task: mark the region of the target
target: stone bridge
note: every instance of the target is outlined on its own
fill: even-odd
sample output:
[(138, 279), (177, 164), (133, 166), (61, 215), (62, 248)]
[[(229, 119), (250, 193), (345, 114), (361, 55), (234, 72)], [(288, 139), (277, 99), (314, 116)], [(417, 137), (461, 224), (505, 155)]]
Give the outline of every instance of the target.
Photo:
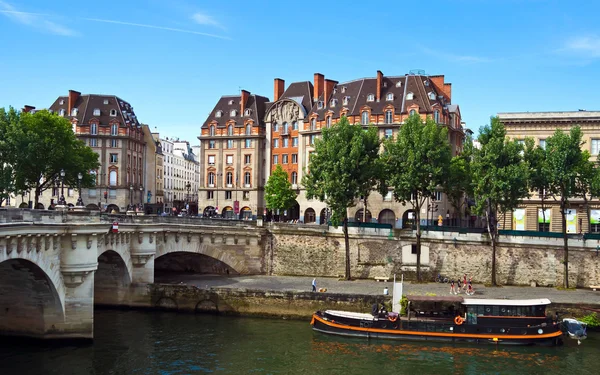
[[(264, 230), (256, 230), (254, 222), (215, 222), (208, 220), (178, 218), (111, 216), (87, 213), (10, 209), (0, 209), (0, 334), (49, 338), (74, 338), (91, 339), (93, 335), (93, 304), (125, 305), (136, 306), (136, 290), (154, 282), (155, 269), (182, 271), (201, 269), (206, 272), (241, 274), (265, 274), (263, 247)], [(110, 233), (113, 221), (119, 222), (118, 233)]]

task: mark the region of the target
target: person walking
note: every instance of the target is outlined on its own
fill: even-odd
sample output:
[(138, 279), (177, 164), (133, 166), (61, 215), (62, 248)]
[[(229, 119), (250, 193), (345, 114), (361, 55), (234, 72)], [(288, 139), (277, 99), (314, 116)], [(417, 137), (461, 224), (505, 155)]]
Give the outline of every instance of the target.
[(316, 278), (313, 278), (312, 285), (312, 292), (316, 292), (317, 291), (316, 286)]
[(451, 280), (450, 283), (450, 294), (456, 294), (455, 285), (455, 284), (454, 280)]

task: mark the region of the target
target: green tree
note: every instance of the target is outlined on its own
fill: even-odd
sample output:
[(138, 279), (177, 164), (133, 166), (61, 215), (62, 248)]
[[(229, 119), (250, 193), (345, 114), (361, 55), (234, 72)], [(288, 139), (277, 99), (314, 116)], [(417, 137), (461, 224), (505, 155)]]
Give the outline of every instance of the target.
[(465, 215), (468, 201), (468, 197), (472, 196), (472, 178), (471, 163), (473, 155), (473, 146), (471, 137), (469, 135), (465, 141), (463, 150), (460, 154), (455, 156), (451, 159), (447, 178), (445, 179), (444, 189), (449, 201), (454, 209), (459, 220)]
[(550, 188), (551, 180), (548, 169), (547, 156), (547, 152), (545, 148), (535, 145), (533, 138), (526, 138), (525, 142), (524, 159), (529, 167), (529, 171), (528, 190), (539, 193), (543, 221), (546, 222), (546, 215), (547, 201), (550, 196)]
[(19, 113), (12, 108), (7, 111), (3, 108), (0, 108), (0, 207), (10, 196), (10, 194), (15, 192), (14, 185), (14, 175), (11, 157), (10, 146), (7, 133), (9, 125), (14, 118), (18, 118)]
[(380, 143), (376, 128), (371, 126), (365, 129), (359, 124), (351, 125), (344, 115), (340, 120), (330, 128), (322, 129), (322, 139), (317, 139), (315, 143), (315, 152), (311, 154), (308, 169), (303, 178), (302, 182), (306, 189), (307, 198), (316, 198), (327, 203), (332, 211), (331, 222), (335, 227), (342, 223), (345, 240), (345, 279), (350, 280), (350, 258), (347, 209), (356, 205), (356, 202), (364, 192), (373, 188), (373, 183), (379, 170), (377, 166)]
[(294, 205), (296, 197), (296, 194), (292, 188), (291, 184), (288, 179), (288, 174), (282, 169), (281, 165), (277, 165), (277, 166), (269, 178), (265, 187), (265, 194), (266, 206), (271, 210), (284, 210), (288, 209)]
[(480, 149), (475, 150), (472, 164), (474, 197), (476, 201), (476, 212), (486, 217), (487, 227), (492, 246), (492, 285), (497, 285), (496, 276), (496, 249), (499, 235), (498, 226), (498, 214), (514, 210), (528, 194), (529, 166), (522, 160), (523, 146), (516, 141), (507, 139), (505, 128), (496, 116), (490, 120), (492, 125), (481, 128), (478, 139), (481, 145)]
[(582, 150), (582, 133), (579, 125), (571, 128), (568, 134), (559, 129), (546, 141), (548, 174), (550, 179), (549, 189), (555, 200), (559, 201), (561, 215), (563, 242), (564, 287), (569, 288), (568, 271), (568, 242), (566, 216), (565, 210), (569, 207), (569, 199), (576, 197), (586, 197), (590, 189), (595, 186), (595, 172), (593, 164), (589, 161), (590, 155), (588, 151)]
[(416, 221), (417, 281), (421, 280), (420, 264), (421, 254), (421, 209), (428, 198), (433, 198), (438, 188), (446, 184), (451, 158), (451, 151), (446, 128), (438, 125), (433, 119), (427, 118), (424, 125), (420, 116), (415, 114), (409, 117), (401, 128), (396, 140), (391, 139), (385, 142), (382, 157), (382, 162), (384, 166), (385, 185), (393, 188), (394, 199), (405, 204), (409, 203), (414, 210)]
[(82, 141), (77, 139), (68, 120), (44, 110), (33, 113), (24, 112), (12, 117), (7, 128), (7, 140), (10, 157), (14, 172), (15, 190), (20, 191), (33, 191), (35, 199), (33, 207), (37, 206), (39, 196), (42, 192), (51, 187), (59, 176), (61, 169), (65, 171), (64, 185), (78, 187), (78, 173), (82, 174), (81, 188), (94, 186), (95, 180), (90, 171), (98, 169), (98, 155)]

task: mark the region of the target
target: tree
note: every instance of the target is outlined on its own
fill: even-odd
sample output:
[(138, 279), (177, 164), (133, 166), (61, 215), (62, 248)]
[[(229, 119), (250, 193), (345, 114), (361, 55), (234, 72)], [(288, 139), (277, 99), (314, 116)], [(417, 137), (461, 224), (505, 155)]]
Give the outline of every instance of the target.
[(525, 141), (524, 160), (529, 165), (529, 171), (528, 190), (538, 192), (541, 203), (542, 217), (544, 224), (546, 221), (546, 202), (550, 194), (550, 188), (551, 180), (548, 169), (547, 156), (547, 152), (545, 148), (539, 146), (535, 146), (533, 138), (526, 138)]
[(356, 201), (364, 192), (373, 188), (373, 183), (379, 170), (377, 166), (380, 143), (376, 128), (371, 126), (365, 129), (359, 124), (351, 125), (344, 115), (340, 120), (330, 128), (322, 129), (322, 139), (317, 139), (315, 143), (315, 152), (311, 154), (308, 169), (303, 178), (303, 183), (305, 187), (308, 200), (315, 197), (321, 201), (325, 201), (332, 211), (331, 222), (336, 227), (342, 222), (345, 241), (345, 278), (350, 281), (350, 258), (347, 209), (356, 205)]
[(594, 166), (589, 160), (590, 155), (588, 151), (582, 150), (582, 133), (579, 126), (572, 127), (568, 135), (559, 129), (546, 141), (547, 149), (547, 163), (550, 182), (549, 189), (555, 199), (560, 202), (563, 242), (564, 287), (569, 288), (568, 271), (568, 244), (566, 210), (569, 206), (569, 199), (575, 197), (585, 197), (594, 182)]
[(529, 167), (522, 157), (523, 147), (516, 141), (507, 139), (505, 128), (496, 116), (491, 119), (491, 125), (483, 127), (480, 131), (478, 139), (481, 145), (480, 149), (475, 150), (472, 164), (473, 176), (473, 190), (476, 203), (476, 213), (485, 215), (492, 248), (492, 275), (491, 280), (493, 286), (497, 285), (496, 276), (496, 249), (499, 237), (498, 224), (498, 214), (514, 210), (528, 194)]
[(296, 195), (288, 179), (288, 174), (282, 169), (281, 165), (277, 165), (277, 166), (269, 178), (267, 183), (265, 186), (265, 194), (266, 206), (271, 210), (285, 210), (290, 208), (295, 203)]
[(468, 197), (472, 196), (472, 177), (471, 164), (473, 153), (473, 146), (471, 137), (466, 138), (463, 150), (460, 154), (455, 156), (451, 159), (449, 168), (448, 175), (445, 181), (444, 189), (449, 201), (457, 214), (459, 221), (462, 216), (463, 208), (467, 206), (468, 201)]
[(99, 168), (98, 155), (82, 141), (77, 139), (68, 120), (44, 110), (33, 113), (24, 112), (12, 117), (8, 124), (7, 131), (7, 137), (8, 148), (11, 155), (10, 162), (14, 171), (15, 189), (19, 191), (34, 191), (34, 207), (36, 207), (41, 193), (52, 186), (60, 174), (61, 169), (65, 171), (64, 185), (78, 187), (78, 173), (82, 174), (81, 188), (94, 186), (95, 180), (90, 172)]
[(10, 158), (11, 154), (8, 141), (7, 134), (8, 127), (13, 118), (18, 117), (19, 113), (12, 108), (7, 112), (4, 108), (0, 108), (0, 207), (10, 196), (10, 194), (15, 192), (14, 185), (14, 173)]
[(424, 125), (419, 115), (415, 114), (410, 116), (401, 128), (396, 140), (391, 139), (385, 142), (382, 157), (382, 162), (385, 167), (385, 185), (393, 188), (394, 199), (404, 204), (408, 202), (414, 208), (416, 223), (417, 281), (421, 280), (420, 268), (421, 250), (421, 209), (427, 199), (435, 196), (439, 186), (444, 186), (449, 171), (451, 156), (451, 151), (446, 128), (438, 125), (433, 119), (427, 118)]

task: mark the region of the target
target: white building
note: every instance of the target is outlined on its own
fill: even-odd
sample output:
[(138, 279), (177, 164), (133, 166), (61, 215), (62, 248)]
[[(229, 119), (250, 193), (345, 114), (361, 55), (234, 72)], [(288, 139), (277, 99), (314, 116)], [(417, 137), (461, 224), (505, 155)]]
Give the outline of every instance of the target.
[[(163, 138), (159, 137), (164, 157), (164, 199), (166, 212), (179, 212), (188, 206), (190, 214), (197, 214), (198, 210), (199, 165), (198, 161), (198, 157), (194, 150), (187, 141), (167, 137)], [(199, 146), (195, 146), (199, 151)]]

